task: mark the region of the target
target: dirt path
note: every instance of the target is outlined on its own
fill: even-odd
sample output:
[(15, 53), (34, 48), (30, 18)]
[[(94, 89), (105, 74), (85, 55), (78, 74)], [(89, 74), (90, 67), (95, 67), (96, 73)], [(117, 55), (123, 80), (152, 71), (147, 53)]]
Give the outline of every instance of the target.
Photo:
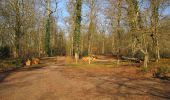
[(170, 99), (170, 82), (151, 78), (133, 77), (129, 76), (134, 73), (132, 73), (129, 75), (125, 73), (129, 70), (125, 68), (120, 69), (106, 68), (79, 68), (65, 66), (65, 57), (61, 57), (57, 58), (47, 58), (49, 60), (43, 59), (47, 66), (45, 67), (34, 69), (28, 69), (16, 71), (11, 73), (7, 73), (3, 80), (1, 78), (0, 87), (0, 100), (165, 100)]

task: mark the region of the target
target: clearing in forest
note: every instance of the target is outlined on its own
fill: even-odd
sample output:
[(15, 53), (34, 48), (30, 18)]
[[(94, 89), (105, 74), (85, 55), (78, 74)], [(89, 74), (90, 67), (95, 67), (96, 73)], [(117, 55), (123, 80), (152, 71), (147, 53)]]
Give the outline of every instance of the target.
[(90, 65), (85, 63), (80, 63), (79, 65), (71, 64), (66, 64), (66, 57), (54, 57), (52, 58), (45, 58), (41, 60), (44, 66), (34, 67), (26, 67), (10, 72), (0, 73), (0, 100), (137, 100), (135, 99), (142, 100), (161, 100), (170, 99), (170, 80), (162, 80), (157, 78), (153, 78), (151, 73), (143, 73), (140, 69), (138, 64), (126, 62), (120, 64), (120, 66), (115, 66), (114, 62), (94, 62)]

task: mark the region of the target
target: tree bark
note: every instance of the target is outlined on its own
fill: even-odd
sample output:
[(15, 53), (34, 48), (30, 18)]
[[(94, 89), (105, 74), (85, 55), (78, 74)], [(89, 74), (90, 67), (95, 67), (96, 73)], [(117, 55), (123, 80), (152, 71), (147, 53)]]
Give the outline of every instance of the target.
[(74, 50), (76, 62), (77, 63), (79, 59), (80, 49), (80, 35), (81, 21), (81, 14), (82, 0), (76, 0), (76, 6), (75, 15), (76, 13), (75, 23), (74, 38)]
[(48, 57), (49, 56), (51, 55), (50, 50), (50, 18), (51, 14), (50, 9), (50, 5), (51, 1), (50, 3), (51, 0), (47, 0), (47, 15), (46, 28), (45, 42), (45, 51)]
[(120, 30), (121, 28), (120, 23), (122, 14), (121, 16), (122, 11), (121, 8), (122, 0), (118, 0), (118, 9), (117, 7), (118, 11), (117, 22), (117, 28), (118, 42), (118, 50), (117, 55), (118, 61), (117, 59), (117, 64), (119, 64), (120, 60), (120, 55), (121, 47), (120, 49), (121, 43), (121, 34)]
[(144, 55), (144, 67), (146, 67), (147, 69), (148, 65), (149, 57), (148, 52), (145, 52)]
[(159, 10), (160, 0), (150, 0), (151, 6), (152, 15), (151, 18), (151, 25), (152, 33), (151, 38), (152, 36), (153, 46), (155, 55), (155, 59), (157, 63), (158, 62), (160, 58), (160, 54), (159, 51), (160, 53), (159, 47), (159, 43), (158, 32), (158, 28), (159, 14)]

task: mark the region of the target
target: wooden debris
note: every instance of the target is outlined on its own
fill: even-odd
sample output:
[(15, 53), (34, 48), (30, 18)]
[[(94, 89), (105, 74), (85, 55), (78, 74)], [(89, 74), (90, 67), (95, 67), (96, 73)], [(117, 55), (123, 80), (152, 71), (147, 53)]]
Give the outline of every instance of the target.
[(137, 58), (133, 58), (122, 56), (123, 61), (124, 60), (128, 60), (133, 62), (140, 63), (141, 61), (141, 60)]
[(40, 64), (40, 59), (36, 58), (33, 58), (32, 60), (32, 64)]
[(83, 56), (82, 61), (87, 62), (90, 60), (91, 61), (95, 61), (97, 59), (93, 57), (84, 57)]
[(29, 59), (27, 60), (26, 60), (25, 64), (26, 66), (30, 66), (31, 65), (31, 61)]

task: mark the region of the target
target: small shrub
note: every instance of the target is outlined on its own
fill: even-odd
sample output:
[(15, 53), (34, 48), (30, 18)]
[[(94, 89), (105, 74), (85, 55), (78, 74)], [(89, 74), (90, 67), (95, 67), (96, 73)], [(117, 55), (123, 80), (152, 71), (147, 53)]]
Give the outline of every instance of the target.
[(24, 59), (20, 58), (21, 59), (17, 59), (15, 63), (16, 65), (16, 67), (22, 67), (24, 64)]
[(10, 56), (10, 51), (9, 47), (0, 47), (0, 59), (9, 58)]
[(166, 66), (162, 67), (159, 67), (154, 74), (155, 77), (166, 77), (167, 74), (170, 73), (170, 68)]
[(88, 56), (88, 51), (86, 50), (87, 51), (83, 51), (82, 56)]
[(141, 52), (139, 51), (138, 50), (134, 56), (135, 58), (142, 59), (143, 61), (144, 57), (144, 54)]

